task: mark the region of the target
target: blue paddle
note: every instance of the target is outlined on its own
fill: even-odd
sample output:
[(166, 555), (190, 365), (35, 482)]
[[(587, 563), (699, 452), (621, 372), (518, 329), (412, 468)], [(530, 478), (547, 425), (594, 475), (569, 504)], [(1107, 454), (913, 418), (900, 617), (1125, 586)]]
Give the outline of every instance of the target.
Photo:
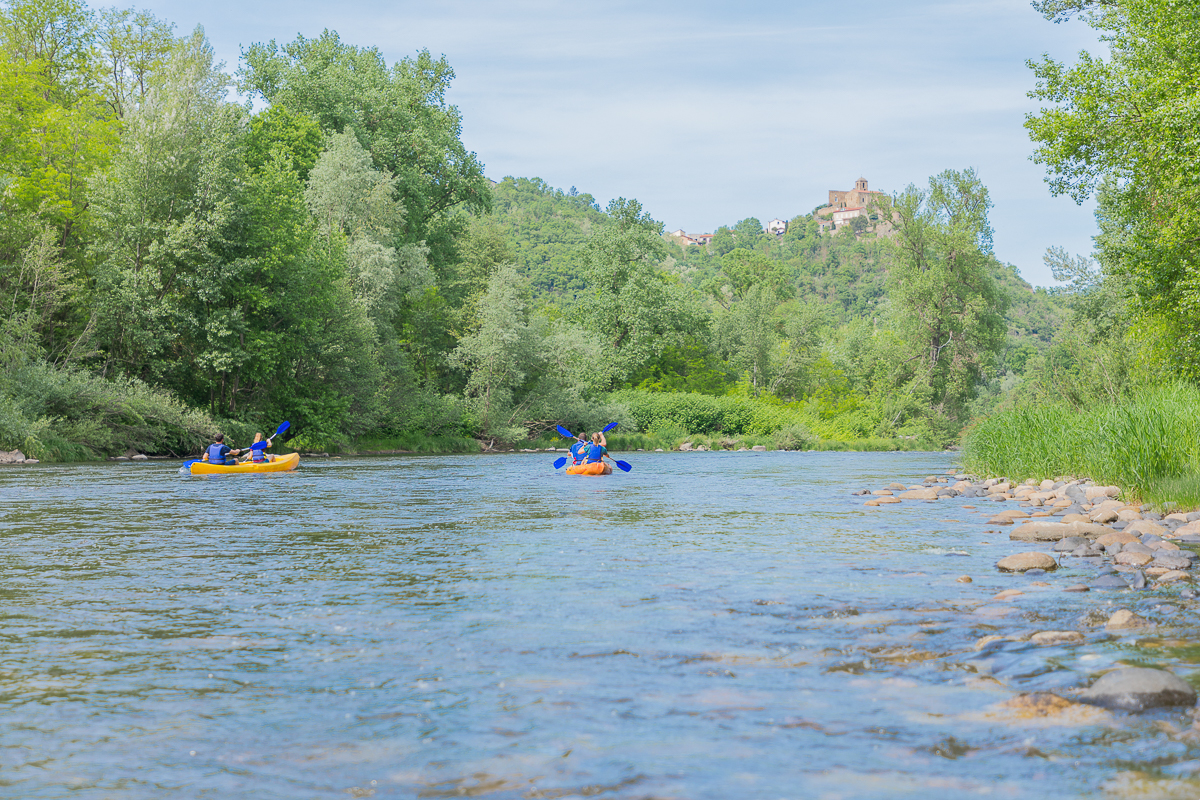
[[(290, 428), (290, 421), (285, 421), (279, 427), (275, 433), (266, 439), (271, 439), (275, 438)], [(246, 448), (240, 448), (240, 450), (265, 449), (267, 446), (267, 441), (254, 443)], [(188, 470), (192, 464), (202, 461), (204, 459), (193, 459), (184, 462), (180, 470)]]

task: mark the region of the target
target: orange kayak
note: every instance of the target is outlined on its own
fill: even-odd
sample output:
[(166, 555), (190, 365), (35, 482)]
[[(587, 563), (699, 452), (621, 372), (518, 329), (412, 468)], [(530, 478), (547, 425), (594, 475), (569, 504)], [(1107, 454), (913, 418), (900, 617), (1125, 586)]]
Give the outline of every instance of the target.
[(612, 468), (608, 463), (601, 462), (571, 466), (566, 469), (567, 474), (580, 475), (607, 475), (612, 473)]

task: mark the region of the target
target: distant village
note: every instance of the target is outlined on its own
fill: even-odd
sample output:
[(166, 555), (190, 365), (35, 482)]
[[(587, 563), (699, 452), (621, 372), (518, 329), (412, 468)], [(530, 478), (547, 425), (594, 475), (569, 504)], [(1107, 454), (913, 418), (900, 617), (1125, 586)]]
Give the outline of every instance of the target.
[[(860, 177), (851, 190), (829, 190), (827, 204), (817, 209), (813, 215), (820, 234), (836, 232), (841, 226), (856, 227), (865, 230), (868, 226), (877, 235), (889, 235), (892, 229), (891, 219), (881, 219), (877, 211), (890, 206), (891, 198), (887, 193), (869, 189), (867, 179)], [(669, 233), (683, 246), (697, 246), (711, 244), (714, 233), (689, 233), (680, 229)], [(788, 220), (776, 218), (769, 221), (766, 226), (766, 233), (781, 237), (788, 231)], [(853, 225), (853, 220), (860, 217), (867, 218), (869, 226)]]

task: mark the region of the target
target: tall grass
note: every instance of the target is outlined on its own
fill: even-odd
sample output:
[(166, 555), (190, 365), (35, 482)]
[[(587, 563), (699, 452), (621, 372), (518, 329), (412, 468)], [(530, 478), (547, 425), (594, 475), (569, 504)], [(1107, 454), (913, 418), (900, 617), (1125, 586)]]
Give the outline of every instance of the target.
[(1200, 388), (1178, 384), (1141, 391), (1127, 401), (1078, 410), (1065, 403), (1038, 407), (1023, 407), (1000, 412), (977, 424), (964, 438), (963, 461), (967, 469), (981, 474), (1004, 475), (1014, 479), (1079, 476), (1122, 487), (1137, 496), (1164, 502), (1174, 499), (1162, 493), (1169, 486), (1181, 489), (1190, 482), (1181, 479), (1200, 474)]

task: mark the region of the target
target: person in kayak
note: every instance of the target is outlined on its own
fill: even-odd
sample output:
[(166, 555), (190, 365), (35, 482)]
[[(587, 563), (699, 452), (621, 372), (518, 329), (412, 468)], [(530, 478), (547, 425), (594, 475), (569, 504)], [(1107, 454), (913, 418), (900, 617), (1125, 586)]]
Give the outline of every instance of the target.
[(209, 446), (203, 456), (202, 460), (214, 465), (228, 465), (227, 456), (232, 455), (237, 457), (242, 451), (233, 449), (224, 443), (224, 433), (218, 433), (214, 439), (214, 443)]
[(592, 443), (586, 446), (585, 461), (588, 464), (601, 462), (607, 455), (606, 440), (602, 432), (597, 432), (592, 434)]
[[(242, 461), (242, 463), (249, 461), (256, 463), (261, 463), (274, 461), (276, 457), (266, 453), (264, 448), (256, 448), (252, 446), (248, 455)], [(264, 434), (261, 432), (256, 432), (253, 443), (257, 444), (264, 441)], [(265, 439), (266, 444), (265, 447), (268, 448), (272, 445), (272, 439)]]
[(585, 437), (580, 435), (575, 443), (570, 446), (569, 450), (576, 466), (584, 464), (585, 452), (589, 445)]

